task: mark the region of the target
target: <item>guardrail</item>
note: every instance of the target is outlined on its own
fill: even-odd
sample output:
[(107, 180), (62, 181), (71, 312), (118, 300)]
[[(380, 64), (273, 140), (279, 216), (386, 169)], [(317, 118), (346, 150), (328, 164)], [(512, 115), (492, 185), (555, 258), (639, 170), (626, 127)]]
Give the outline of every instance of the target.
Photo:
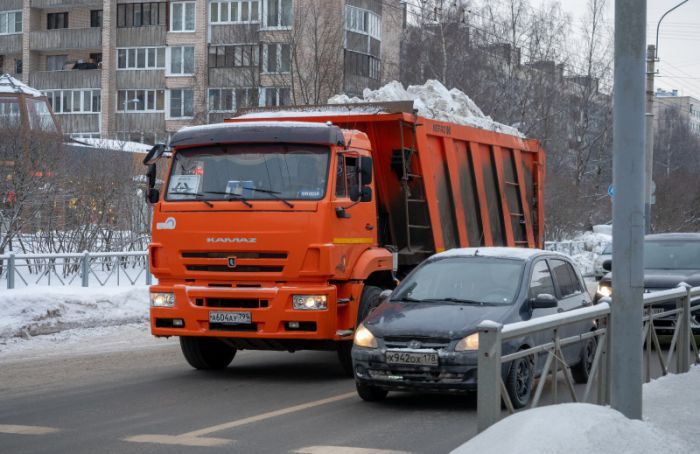
[[(477, 397), (478, 431), (483, 431), (500, 419), (502, 401), (511, 415), (515, 410), (506, 391), (503, 376), (509, 363), (520, 358), (535, 358), (535, 368), (537, 355), (547, 353), (532, 401), (528, 407), (532, 408), (539, 405), (546, 382), (550, 382), (553, 403), (559, 403), (558, 386), (560, 370), (563, 374), (564, 382), (573, 402), (589, 402), (596, 385), (596, 403), (604, 405), (610, 403), (609, 364), (610, 339), (608, 332), (611, 312), (608, 300), (594, 306), (505, 325), (488, 321), (483, 322), (478, 326), (479, 338), (477, 381)], [(693, 313), (700, 310), (700, 304), (691, 307), (691, 298), (700, 297), (700, 287), (691, 288), (682, 283), (678, 288), (645, 294), (643, 305), (644, 314), (640, 340), (644, 339), (640, 346), (645, 351), (645, 381), (651, 380), (651, 362), (655, 351), (664, 376), (669, 373), (675, 354), (675, 373), (688, 372), (691, 362), (691, 349), (694, 354), (693, 362), (700, 363), (697, 343), (692, 333), (692, 327), (700, 327)], [(595, 339), (596, 347), (584, 393), (580, 397), (574, 385), (571, 370), (562, 352), (562, 347), (587, 340)], [(504, 355), (502, 351), (502, 342), (543, 333), (548, 336), (546, 342)], [(565, 337), (561, 336), (561, 328), (578, 322), (595, 322), (595, 329), (577, 335)], [(672, 333), (671, 341), (667, 352), (662, 351), (657, 330)]]
[(112, 285), (136, 285), (141, 278), (146, 285), (152, 284), (152, 276), (149, 269), (148, 251), (109, 252), (99, 253), (85, 251), (81, 253), (49, 254), (12, 254), (0, 255), (0, 280), (5, 279), (7, 289), (13, 289), (19, 286), (28, 287), (38, 285), (57, 285), (64, 286), (79, 285), (85, 288), (95, 284), (99, 286)]

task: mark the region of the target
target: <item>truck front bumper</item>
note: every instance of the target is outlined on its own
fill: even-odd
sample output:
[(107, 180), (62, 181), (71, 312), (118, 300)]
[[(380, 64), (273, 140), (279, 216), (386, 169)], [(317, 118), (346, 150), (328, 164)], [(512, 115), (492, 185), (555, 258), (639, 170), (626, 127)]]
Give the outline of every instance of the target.
[[(170, 286), (160, 285), (152, 286), (150, 292), (175, 293), (175, 303), (173, 307), (150, 307), (151, 333), (158, 336), (204, 336), (232, 338), (283, 340), (351, 340), (351, 333), (342, 333), (345, 337), (338, 335), (338, 317), (336, 287), (331, 285), (320, 285), (301, 284), (292, 286), (266, 287), (219, 287), (176, 285)], [(294, 309), (292, 303), (292, 295), (326, 295), (327, 308), (318, 310), (304, 310)], [(210, 323), (209, 312), (226, 312), (249, 313), (251, 323), (232, 324)]]

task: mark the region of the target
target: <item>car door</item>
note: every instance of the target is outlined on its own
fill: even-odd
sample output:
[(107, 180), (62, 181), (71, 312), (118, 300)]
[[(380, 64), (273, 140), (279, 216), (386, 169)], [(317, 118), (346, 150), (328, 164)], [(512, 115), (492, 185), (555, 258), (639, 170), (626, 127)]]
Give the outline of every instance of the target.
[[(531, 270), (530, 282), (528, 292), (528, 299), (533, 299), (542, 294), (549, 294), (556, 297), (556, 291), (550, 269), (546, 259), (541, 259), (538, 261), (534, 262)], [(539, 317), (556, 313), (558, 308), (548, 308), (544, 309), (532, 309), (531, 318)], [(533, 335), (533, 339), (536, 344), (542, 344), (551, 341), (551, 336), (547, 333), (538, 333)], [(541, 369), (546, 355), (539, 355), (537, 369)]]
[[(592, 305), (590, 296), (584, 287), (578, 272), (573, 267), (571, 263), (563, 259), (548, 259), (559, 301), (558, 312), (566, 312), (588, 306)], [(560, 337), (566, 337), (577, 335), (590, 329), (589, 323), (580, 323), (563, 326), (560, 331)], [(574, 343), (563, 348), (564, 355), (569, 363), (576, 363), (580, 359), (581, 343)]]

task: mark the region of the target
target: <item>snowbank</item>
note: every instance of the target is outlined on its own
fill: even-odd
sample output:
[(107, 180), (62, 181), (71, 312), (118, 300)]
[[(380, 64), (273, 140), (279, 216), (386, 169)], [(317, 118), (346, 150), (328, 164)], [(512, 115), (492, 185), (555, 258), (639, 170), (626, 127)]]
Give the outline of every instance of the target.
[(143, 321), (148, 319), (148, 288), (144, 286), (125, 288), (34, 287), (23, 289), (0, 291), (0, 344), (14, 337), (28, 337), (54, 333), (75, 328), (88, 328), (112, 326)]
[(575, 237), (572, 241), (582, 243), (585, 249), (578, 251), (571, 255), (572, 258), (577, 265), (584, 276), (594, 275), (594, 267), (596, 260), (608, 244), (612, 242), (612, 236), (604, 233), (584, 232)]
[(130, 152), (131, 153), (140, 153), (144, 154), (149, 152), (151, 150), (152, 146), (141, 143), (135, 142), (106, 139), (84, 138), (78, 138), (80, 139), (75, 139), (68, 145), (81, 146), (87, 146), (105, 150)]
[(400, 82), (394, 81), (376, 90), (365, 89), (363, 93), (363, 99), (341, 95), (336, 95), (328, 100), (328, 104), (348, 104), (370, 102), (403, 101), (412, 100), (419, 115), (430, 118), (514, 135), (524, 137), (516, 128), (493, 121), (490, 117), (485, 115), (477, 105), (463, 92), (454, 88), (449, 90), (437, 80), (429, 80), (423, 85), (415, 85), (404, 88)]

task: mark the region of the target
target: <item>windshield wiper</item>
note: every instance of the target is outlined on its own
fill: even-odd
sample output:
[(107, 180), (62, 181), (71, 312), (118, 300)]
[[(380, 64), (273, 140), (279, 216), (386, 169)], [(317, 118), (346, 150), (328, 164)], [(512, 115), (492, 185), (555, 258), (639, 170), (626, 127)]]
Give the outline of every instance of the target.
[(263, 193), (271, 195), (276, 199), (282, 202), (291, 208), (295, 208), (293, 204), (287, 200), (277, 195), (281, 193), (280, 192), (264, 189), (253, 188), (247, 187), (242, 188), (245, 190), (249, 190)]
[(169, 190), (168, 195), (183, 195), (194, 196), (197, 200), (202, 202), (209, 206), (209, 207), (213, 207), (214, 205), (209, 201), (201, 198), (205, 196), (206, 195), (201, 193), (185, 192), (174, 191), (170, 191)]
[(206, 194), (222, 195), (227, 196), (225, 200), (230, 200), (230, 198), (234, 198), (236, 200), (240, 201), (251, 209), (253, 206), (246, 198), (241, 195), (233, 193), (228, 192), (214, 191), (206, 191)]
[(468, 299), (463, 299), (451, 297), (446, 297), (448, 298), (442, 298), (430, 299), (426, 301), (437, 302), (450, 302), (466, 304), (484, 305), (485, 303), (481, 301), (472, 300)]

